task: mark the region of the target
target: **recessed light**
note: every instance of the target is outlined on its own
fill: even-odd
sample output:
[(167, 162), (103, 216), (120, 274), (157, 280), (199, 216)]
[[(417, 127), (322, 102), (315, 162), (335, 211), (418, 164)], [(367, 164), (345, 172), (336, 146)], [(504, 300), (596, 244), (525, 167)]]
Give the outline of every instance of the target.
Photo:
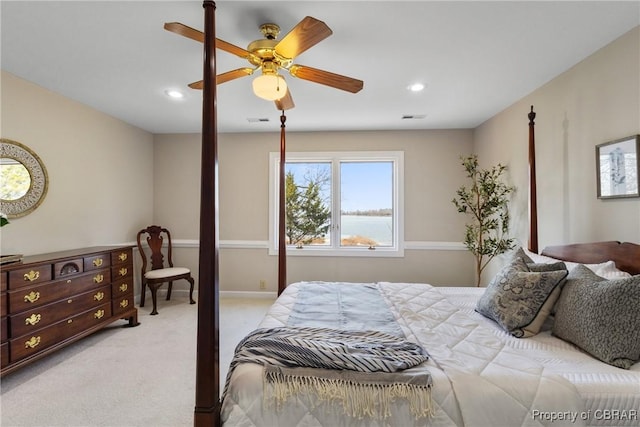
[(173, 89), (168, 89), (170, 90), (165, 90), (165, 94), (169, 97), (173, 99), (180, 99), (184, 98), (184, 94), (181, 92), (177, 90)]
[(421, 83), (415, 83), (408, 86), (408, 89), (413, 92), (419, 92), (425, 89), (425, 85)]

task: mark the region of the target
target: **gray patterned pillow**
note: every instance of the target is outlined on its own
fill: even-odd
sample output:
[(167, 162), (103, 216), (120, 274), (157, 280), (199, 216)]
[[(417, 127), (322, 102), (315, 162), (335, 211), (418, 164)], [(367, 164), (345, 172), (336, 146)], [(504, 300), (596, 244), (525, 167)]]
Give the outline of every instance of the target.
[(553, 334), (578, 346), (595, 357), (613, 366), (628, 369), (640, 359), (640, 275), (608, 281), (601, 278), (586, 267), (578, 265), (569, 275), (565, 286), (558, 301), (553, 329)]
[[(555, 314), (555, 308), (563, 286), (557, 286), (541, 309), (539, 315), (533, 323), (532, 327), (537, 329), (536, 333), (543, 329), (551, 329), (542, 326), (546, 318)], [(521, 246), (514, 253), (513, 258), (522, 257), (525, 262), (531, 271), (541, 272), (542, 271), (568, 270), (567, 265), (561, 261), (545, 263), (535, 263), (525, 252)]]
[(564, 270), (568, 270), (566, 264), (562, 261), (558, 260), (557, 262), (541, 263), (535, 263), (524, 251), (521, 246), (515, 251), (511, 260), (512, 262), (518, 258), (522, 258), (526, 264), (530, 271), (537, 272), (549, 271)]
[(553, 291), (559, 289), (568, 273), (566, 269), (550, 271), (535, 272), (530, 270), (523, 258), (518, 257), (500, 271), (489, 284), (477, 304), (476, 311), (485, 316), (495, 321), (504, 329), (514, 336), (519, 338), (532, 336), (538, 333), (555, 302), (559, 295), (559, 291)]
[(534, 262), (526, 253), (522, 247), (518, 247), (518, 249), (513, 253), (513, 257), (512, 260), (514, 260), (518, 258), (522, 258), (527, 264), (534, 263)]

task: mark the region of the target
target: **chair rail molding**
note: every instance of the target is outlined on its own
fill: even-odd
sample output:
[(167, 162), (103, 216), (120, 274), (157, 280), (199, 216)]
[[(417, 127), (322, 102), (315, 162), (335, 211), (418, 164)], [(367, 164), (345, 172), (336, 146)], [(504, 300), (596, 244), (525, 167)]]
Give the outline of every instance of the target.
[[(461, 242), (437, 241), (405, 241), (404, 245), (405, 250), (425, 250), (448, 251), (467, 251), (466, 246)], [(220, 240), (220, 248), (225, 249), (269, 249), (269, 244), (268, 240)], [(176, 248), (199, 248), (199, 241), (196, 239), (173, 239), (173, 246)]]

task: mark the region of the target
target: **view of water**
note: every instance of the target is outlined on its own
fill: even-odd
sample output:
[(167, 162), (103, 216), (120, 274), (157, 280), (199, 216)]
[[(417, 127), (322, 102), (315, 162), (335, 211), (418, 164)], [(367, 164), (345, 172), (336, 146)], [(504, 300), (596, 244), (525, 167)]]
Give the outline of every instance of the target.
[(367, 237), (374, 240), (381, 246), (389, 246), (392, 244), (393, 230), (392, 216), (378, 216), (344, 215), (341, 218), (341, 225), (342, 229), (341, 236), (343, 238), (351, 236), (358, 236)]

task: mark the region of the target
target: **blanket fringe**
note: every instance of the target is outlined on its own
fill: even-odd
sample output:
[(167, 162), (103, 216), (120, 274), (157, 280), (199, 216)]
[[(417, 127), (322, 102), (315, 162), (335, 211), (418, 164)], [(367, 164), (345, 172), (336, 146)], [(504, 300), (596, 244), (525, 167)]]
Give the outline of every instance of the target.
[[(358, 419), (362, 419), (367, 417), (375, 419), (385, 419), (391, 416), (391, 405), (396, 398), (407, 399), (411, 413), (416, 419), (434, 416), (430, 386), (404, 383), (389, 383), (385, 384), (356, 382), (342, 379), (283, 374), (282, 372), (265, 370), (265, 378), (264, 403), (267, 407), (274, 399), (278, 410), (293, 396), (301, 397), (306, 396), (312, 403), (314, 400), (326, 403), (335, 402), (341, 403), (345, 415)], [(267, 385), (272, 385), (268, 392)]]

